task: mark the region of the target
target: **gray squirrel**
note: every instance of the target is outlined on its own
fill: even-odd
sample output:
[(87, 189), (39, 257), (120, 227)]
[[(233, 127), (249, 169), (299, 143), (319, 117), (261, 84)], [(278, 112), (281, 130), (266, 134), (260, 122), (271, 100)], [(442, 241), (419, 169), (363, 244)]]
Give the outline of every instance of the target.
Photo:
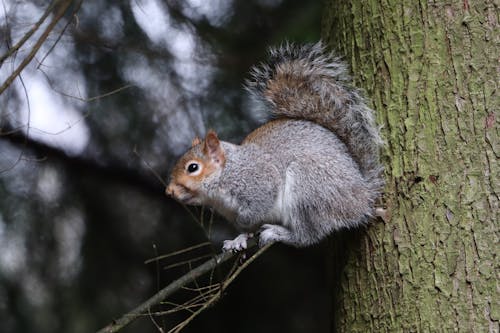
[(379, 149), (382, 142), (373, 119), (373, 112), (366, 104), (358, 89), (352, 86), (345, 64), (338, 58), (327, 52), (321, 42), (302, 46), (287, 44), (271, 50), (268, 62), (253, 68), (246, 89), (263, 102), (273, 119), (252, 132), (238, 145), (219, 140), (214, 131), (209, 131), (204, 139), (195, 138), (190, 149), (180, 158), (173, 169), (166, 193), (182, 203), (192, 205), (209, 205), (243, 231), (236, 239), (224, 241), (223, 251), (238, 251), (246, 248), (248, 238), (257, 235), (261, 246), (273, 242), (281, 242), (298, 247), (307, 246), (318, 242), (337, 229), (355, 227), (363, 224), (375, 213), (374, 205), (383, 184), (379, 159)]

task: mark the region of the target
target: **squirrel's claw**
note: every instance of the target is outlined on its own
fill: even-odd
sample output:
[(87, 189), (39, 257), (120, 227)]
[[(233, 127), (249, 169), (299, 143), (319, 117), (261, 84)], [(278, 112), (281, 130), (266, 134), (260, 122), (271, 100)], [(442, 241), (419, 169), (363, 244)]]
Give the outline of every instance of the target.
[(224, 240), (222, 250), (225, 252), (229, 251), (236, 252), (242, 251), (246, 249), (247, 247), (247, 241), (250, 236), (252, 235), (244, 233), (237, 236), (235, 239), (231, 240)]

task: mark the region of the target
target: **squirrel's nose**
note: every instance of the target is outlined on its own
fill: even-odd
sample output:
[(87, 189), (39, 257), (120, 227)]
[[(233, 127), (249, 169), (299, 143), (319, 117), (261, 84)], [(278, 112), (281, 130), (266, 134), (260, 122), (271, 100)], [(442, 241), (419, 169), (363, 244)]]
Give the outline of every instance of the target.
[(168, 196), (173, 197), (174, 195), (174, 188), (172, 184), (170, 184), (166, 187), (165, 194)]

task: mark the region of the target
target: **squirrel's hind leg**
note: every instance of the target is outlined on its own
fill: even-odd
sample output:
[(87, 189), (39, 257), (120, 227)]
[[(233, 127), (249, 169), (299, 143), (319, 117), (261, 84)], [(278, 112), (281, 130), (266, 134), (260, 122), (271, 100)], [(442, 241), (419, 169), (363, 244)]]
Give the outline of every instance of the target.
[(294, 245), (294, 238), (292, 232), (287, 228), (280, 225), (272, 224), (264, 224), (261, 228), (259, 234), (259, 245), (261, 247), (273, 242), (281, 242)]

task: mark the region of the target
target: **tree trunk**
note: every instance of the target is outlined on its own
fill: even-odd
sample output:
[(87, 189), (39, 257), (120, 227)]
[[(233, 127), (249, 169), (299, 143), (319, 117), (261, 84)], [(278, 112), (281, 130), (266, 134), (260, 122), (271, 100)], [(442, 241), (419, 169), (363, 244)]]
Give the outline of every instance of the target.
[(499, 63), (498, 5), (491, 1), (424, 1), (404, 0), (400, 1), (328, 0), (323, 21), (323, 39), (349, 62), (357, 85), (363, 87), (372, 101), (386, 144), (383, 157), (387, 182), (384, 199), (392, 218), (385, 222), (376, 221), (354, 242), (340, 246), (340, 254), (348, 257), (337, 281), (338, 287), (334, 295), (334, 315), (333, 332), (498, 332), (500, 314), (498, 241), (499, 183), (498, 97)]

